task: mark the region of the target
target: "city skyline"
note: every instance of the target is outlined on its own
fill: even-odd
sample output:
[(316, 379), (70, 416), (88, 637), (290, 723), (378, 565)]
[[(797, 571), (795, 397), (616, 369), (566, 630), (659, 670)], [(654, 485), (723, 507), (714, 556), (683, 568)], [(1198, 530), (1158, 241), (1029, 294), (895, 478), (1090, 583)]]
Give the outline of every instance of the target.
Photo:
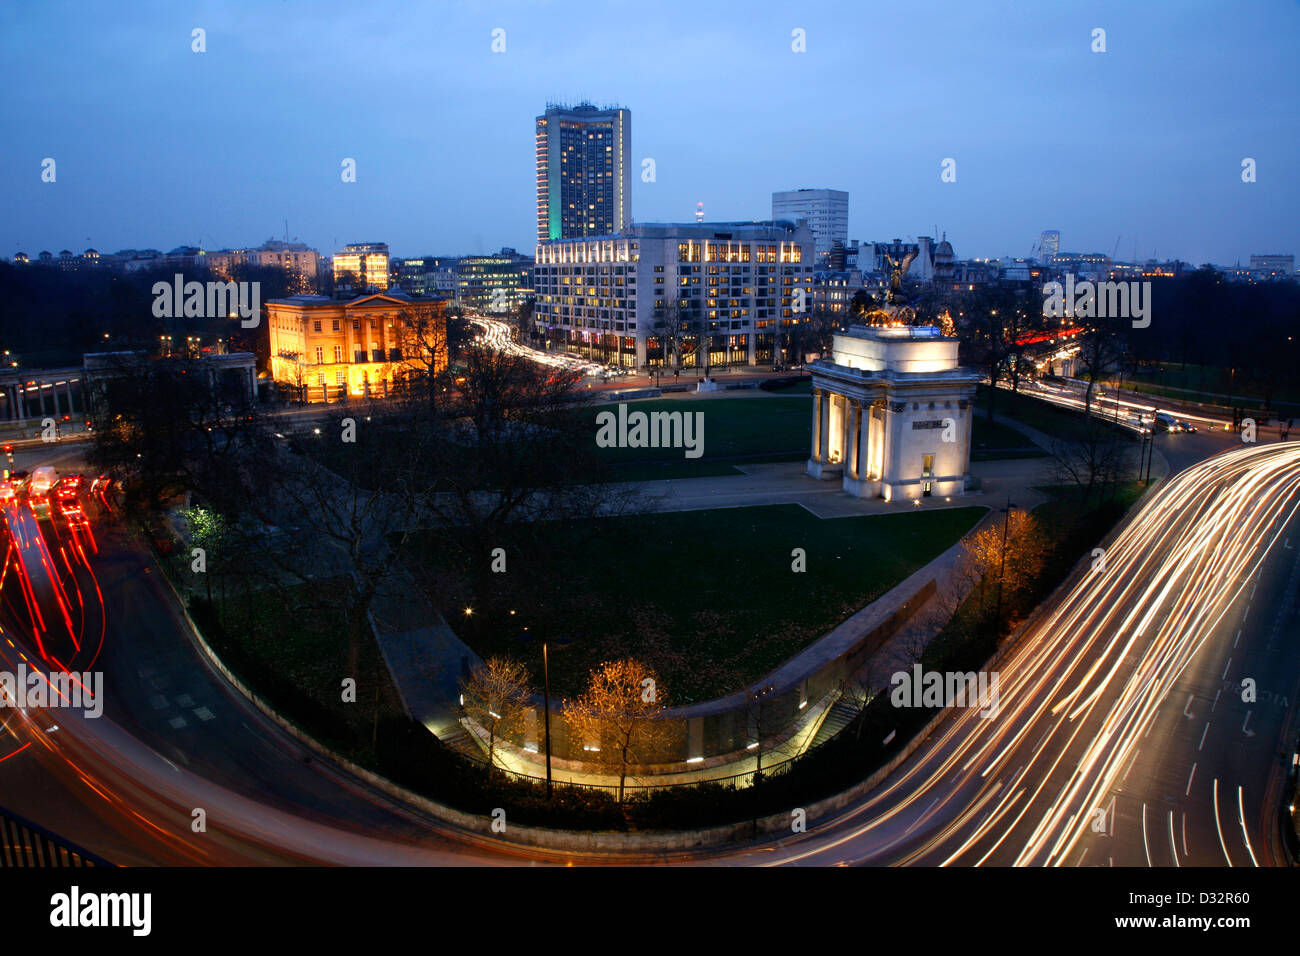
[[(4, 46), (13, 87), (33, 90), (0, 106), (12, 143), (0, 161), (8, 187), (0, 198), (0, 254), (200, 243), (205, 249), (245, 245), (270, 231), (330, 252), (366, 236), (382, 236), (400, 255), (532, 247), (536, 219), (534, 119), (549, 101), (618, 102), (638, 116), (631, 148), (633, 222), (688, 222), (701, 200), (713, 221), (765, 220), (773, 190), (828, 187), (850, 192), (849, 237), (868, 240), (946, 232), (962, 257), (1027, 256), (1043, 228), (1061, 229), (1063, 250), (1222, 263), (1294, 249), (1297, 184), (1285, 173), (1298, 159), (1285, 50), (1300, 21), (1295, 8), (1264, 4), (1249, 18), (1205, 4), (1131, 11), (1120, 6), (1040, 11), (1030, 23), (948, 4), (920, 24), (901, 12), (761, 6), (741, 22), (726, 12), (669, 6), (627, 45), (623, 6), (591, 12), (576, 35), (547, 7), (512, 6), (486, 13), (378, 7), (379, 15), (409, 21), (382, 64), (353, 53), (356, 23), (343, 7), (177, 11), (156, 3), (126, 17), (107, 11), (78, 12), (86, 28), (64, 37), (58, 7), (5, 12)], [(693, 66), (703, 56), (718, 66), (705, 97)], [(70, 81), (72, 63), (103, 78), (93, 85)], [(1229, 66), (1247, 48), (1257, 69), (1245, 75)], [(1257, 161), (1257, 182), (1242, 183), (1240, 165), (1246, 156)], [(956, 159), (956, 182), (941, 182), (941, 161)], [(56, 182), (41, 182), (42, 160), (56, 159)], [(1107, 30), (1105, 54), (1089, 49), (1097, 27)], [(342, 182), (339, 164), (356, 160), (356, 182)], [(204, 29), (205, 53), (191, 52), (195, 27)], [(654, 180), (642, 178), (645, 159), (654, 160)], [(864, 38), (872, 67), (860, 73)]]

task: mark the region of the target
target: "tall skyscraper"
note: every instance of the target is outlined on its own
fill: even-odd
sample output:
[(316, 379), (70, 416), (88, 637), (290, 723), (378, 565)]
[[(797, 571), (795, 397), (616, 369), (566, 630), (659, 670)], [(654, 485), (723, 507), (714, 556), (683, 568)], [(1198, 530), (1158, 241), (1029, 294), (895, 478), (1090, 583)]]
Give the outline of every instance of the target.
[(536, 118), (537, 232), (538, 241), (610, 235), (631, 224), (630, 111), (622, 108), (599, 109), (587, 101), (572, 107), (549, 104), (544, 114)]
[(1054, 257), (1060, 253), (1060, 234), (1058, 230), (1045, 230), (1041, 233), (1038, 257), (1038, 262), (1050, 265)]
[(795, 221), (802, 219), (807, 221), (814, 237), (818, 265), (824, 269), (828, 266), (832, 248), (837, 238), (843, 244), (847, 242), (847, 231), (849, 194), (845, 191), (829, 189), (799, 189), (789, 191), (773, 192), (772, 197), (772, 219)]

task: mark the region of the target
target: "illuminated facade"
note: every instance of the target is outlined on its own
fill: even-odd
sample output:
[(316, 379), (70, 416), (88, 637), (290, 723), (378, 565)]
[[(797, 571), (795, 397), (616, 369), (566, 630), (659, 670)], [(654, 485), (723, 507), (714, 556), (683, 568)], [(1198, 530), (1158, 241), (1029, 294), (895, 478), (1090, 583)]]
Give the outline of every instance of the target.
[(888, 500), (963, 495), (966, 486), (975, 395), (980, 376), (957, 366), (958, 339), (943, 336), (933, 327), (899, 327), (871, 328), (856, 326), (833, 336), (833, 356), (812, 363), (813, 413), (811, 454), (807, 464), (808, 475), (825, 480), (841, 480), (844, 491), (857, 497), (881, 497)]
[(519, 307), (533, 291), (533, 260), (516, 252), (513, 248), (505, 248), (492, 255), (462, 257), (455, 265), (455, 296), (458, 303), (469, 308), (491, 313), (504, 313)]
[(360, 291), (371, 288), (382, 291), (389, 287), (389, 249), (386, 243), (348, 244), (343, 251), (333, 256), (332, 267), (335, 291)]
[(547, 329), (552, 340), (593, 359), (629, 367), (673, 368), (675, 355), (682, 367), (767, 364), (776, 361), (790, 362), (797, 349), (797, 330), (809, 321), (813, 305), (814, 244), (809, 227), (786, 222), (638, 224), (614, 235), (539, 243), (534, 261), (535, 323)]
[(537, 238), (539, 242), (576, 237), (605, 236), (631, 225), (630, 110), (619, 108), (601, 109), (584, 102), (572, 108), (550, 104), (544, 114), (536, 118)]
[(793, 220), (806, 219), (813, 235), (819, 267), (825, 269), (830, 268), (830, 255), (837, 240), (842, 247), (847, 241), (849, 194), (845, 191), (830, 189), (800, 189), (773, 193), (771, 207), (772, 220)]
[(271, 377), (282, 387), (305, 390), (308, 401), (326, 401), (348, 396), (386, 395), (392, 385), (431, 366), (436, 373), (447, 366), (444, 307), (442, 300), (415, 300), (400, 292), (369, 294), (346, 302), (316, 295), (297, 295), (264, 303), (270, 339)]

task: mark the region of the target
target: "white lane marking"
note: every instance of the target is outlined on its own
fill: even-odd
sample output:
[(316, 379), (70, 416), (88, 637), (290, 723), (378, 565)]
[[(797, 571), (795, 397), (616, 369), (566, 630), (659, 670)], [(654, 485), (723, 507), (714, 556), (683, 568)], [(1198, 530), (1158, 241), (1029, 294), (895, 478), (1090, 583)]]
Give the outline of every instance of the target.
[(1190, 773), (1185, 792), (1185, 796), (1189, 795), (1195, 772), (1198, 764), (1195, 761)]
[(1238, 644), (1241, 634), (1241, 630), (1239, 629), (1236, 634), (1236, 638), (1234, 639), (1234, 643), (1233, 647), (1236, 648)]
[(1211, 711), (1212, 713), (1217, 705), (1217, 701), (1221, 693), (1221, 689), (1216, 691), (1216, 693), (1214, 701), (1212, 705)]
[(1181, 828), (1183, 848), (1184, 856), (1189, 856), (1186, 841), (1186, 814), (1184, 811), (1181, 816)]
[(1190, 713), (1189, 709), (1192, 702), (1194, 698), (1194, 695), (1189, 693), (1188, 699), (1184, 709), (1183, 715), (1188, 718), (1192, 718), (1194, 715)]
[(1143, 802), (1142, 813), (1142, 827), (1144, 850), (1148, 867), (1152, 867), (1152, 862), (1150, 858), (1146, 824), (1146, 806)]
[(1242, 731), (1249, 737), (1253, 737), (1256, 732), (1247, 730), (1247, 725), (1253, 712), (1247, 712), (1245, 719), (1243, 722)]
[(1226, 679), (1226, 675), (1230, 666), (1232, 659), (1230, 655), (1225, 665), (1221, 679)]
[(1252, 849), (1247, 830), (1244, 818), (1243, 793), (1241, 785), (1238, 789), (1238, 797), (1239, 817), (1242, 829), (1243, 835), (1252, 863), (1255, 867), (1259, 866)]
[(1174, 831), (1173, 814), (1171, 809), (1168, 814), (1168, 818), (1169, 834), (1171, 842), (1171, 850), (1176, 868), (1181, 866), (1178, 858), (1177, 849)]
[(1198, 752), (1202, 750), (1205, 738), (1208, 732), (1209, 722), (1207, 721), (1205, 725), (1200, 743), (1198, 745)]
[(926, 809), (904, 832), (904, 836), (908, 835), (916, 826), (920, 824), (938, 802), (940, 798), (936, 797)]
[(1215, 814), (1216, 828), (1222, 849), (1229, 867), (1234, 866), (1226, 848), (1226, 844), (1223, 837), (1220, 818), (1217, 796), (1218, 785), (1216, 777), (1213, 784), (1213, 798)]
[(1133, 758), (1130, 762), (1125, 772), (1121, 782), (1126, 782), (1128, 776), (1136, 762), (1137, 758), (1141, 751), (1135, 751)]

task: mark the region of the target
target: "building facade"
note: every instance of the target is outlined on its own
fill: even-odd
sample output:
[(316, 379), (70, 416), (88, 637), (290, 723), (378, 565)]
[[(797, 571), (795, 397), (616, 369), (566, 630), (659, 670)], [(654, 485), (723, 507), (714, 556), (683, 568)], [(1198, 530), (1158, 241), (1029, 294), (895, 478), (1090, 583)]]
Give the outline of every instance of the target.
[(360, 243), (347, 245), (343, 251), (334, 255), (332, 259), (332, 269), (335, 292), (358, 292), (373, 288), (382, 291), (389, 287), (389, 246), (385, 243)]
[(586, 101), (573, 107), (549, 104), (544, 114), (536, 118), (537, 242), (575, 237), (606, 236), (631, 225), (630, 110), (621, 108), (599, 109)]
[(833, 247), (837, 241), (843, 246), (847, 241), (849, 193), (845, 191), (830, 189), (800, 189), (772, 193), (772, 220), (806, 220), (813, 234), (817, 263), (823, 269), (831, 267), (830, 259)]
[(507, 247), (492, 255), (461, 257), (454, 266), (455, 297), (459, 305), (489, 313), (506, 313), (519, 307), (525, 299), (533, 294), (533, 259), (517, 253), (515, 249)]
[(832, 357), (812, 362), (813, 414), (811, 454), (807, 464), (808, 474), (822, 480), (840, 480), (845, 491), (857, 497), (881, 497), (887, 500), (963, 495), (967, 484), (975, 393), (980, 376), (957, 366), (958, 339), (943, 336), (933, 327), (872, 327), (854, 326), (846, 333), (834, 335)]
[(536, 297), (535, 324), (546, 329), (550, 340), (589, 358), (628, 367), (668, 368), (789, 363), (798, 346), (798, 330), (809, 321), (813, 305), (814, 245), (809, 227), (788, 222), (637, 224), (615, 235), (538, 243), (534, 279)]
[(1258, 274), (1263, 278), (1280, 278), (1293, 276), (1295, 272), (1295, 258), (1293, 254), (1251, 254), (1250, 259), (1250, 269)]
[(270, 346), (272, 379), (284, 389), (301, 391), (308, 401), (329, 401), (349, 397), (386, 396), (394, 385), (430, 368), (436, 373), (447, 366), (444, 302), (436, 300), (416, 300), (398, 291), (366, 295), (347, 301), (316, 295), (297, 295), (265, 303)]

